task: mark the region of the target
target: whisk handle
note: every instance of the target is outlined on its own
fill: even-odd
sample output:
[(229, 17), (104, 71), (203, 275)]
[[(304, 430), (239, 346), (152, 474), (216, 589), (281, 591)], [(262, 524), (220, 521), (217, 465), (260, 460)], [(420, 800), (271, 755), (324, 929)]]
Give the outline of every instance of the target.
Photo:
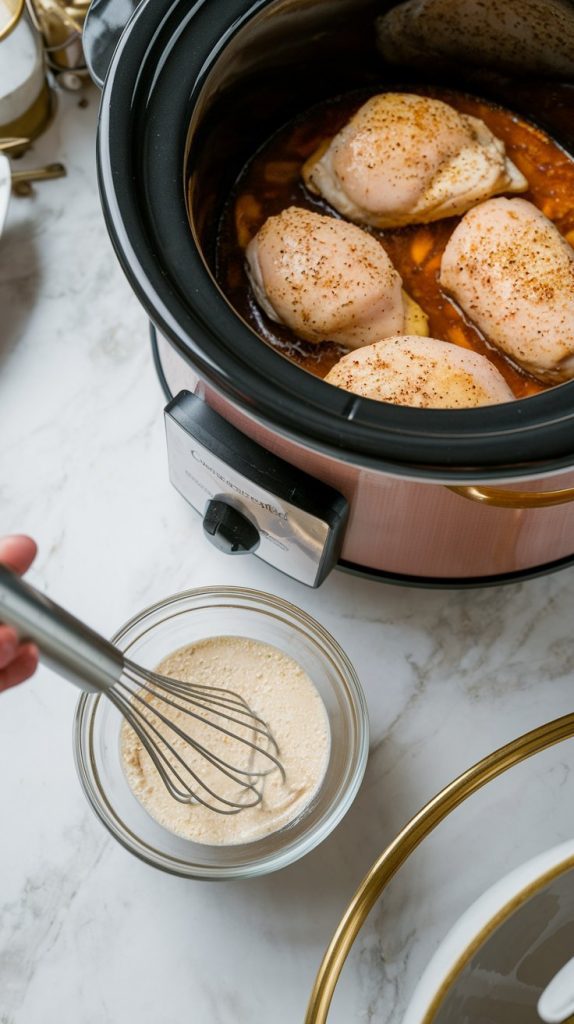
[(8, 568), (0, 565), (0, 620), (15, 628), (22, 639), (34, 641), (38, 646), (43, 661), (60, 674), (84, 690), (95, 692), (105, 691), (119, 681), (124, 663), (123, 654), (108, 641), (23, 580)]

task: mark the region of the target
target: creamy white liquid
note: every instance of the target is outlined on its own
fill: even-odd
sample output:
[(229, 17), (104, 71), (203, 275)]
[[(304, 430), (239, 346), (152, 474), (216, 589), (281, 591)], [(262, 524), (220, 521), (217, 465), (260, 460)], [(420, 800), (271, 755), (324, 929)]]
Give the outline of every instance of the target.
[[(198, 803), (184, 804), (171, 797), (139, 738), (125, 722), (122, 728), (122, 755), (125, 774), (133, 792), (153, 818), (170, 831), (199, 843), (217, 845), (251, 842), (278, 830), (300, 815), (319, 789), (328, 762), (330, 735), (326, 710), (314, 684), (299, 664), (273, 646), (242, 637), (215, 637), (187, 646), (171, 654), (157, 666), (158, 673), (187, 682), (236, 691), (246, 700), (251, 710), (267, 723), (279, 747), (279, 757), (285, 771), (285, 781), (277, 768), (259, 782), (263, 794), (262, 803), (233, 815), (222, 815)], [(244, 769), (270, 767), (269, 762), (258, 754), (256, 762), (249, 746), (230, 739), (203, 722), (197, 722), (178, 710), (162, 706), (161, 710), (185, 732), (217, 755)], [(170, 730), (169, 740), (204, 781), (220, 795), (233, 800), (242, 799), (243, 789), (208, 763)]]

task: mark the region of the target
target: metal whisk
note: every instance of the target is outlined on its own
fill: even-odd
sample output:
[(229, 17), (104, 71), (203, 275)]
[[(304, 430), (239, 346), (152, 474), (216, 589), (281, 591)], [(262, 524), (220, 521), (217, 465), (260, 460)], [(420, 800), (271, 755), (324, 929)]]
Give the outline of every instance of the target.
[[(221, 814), (235, 814), (262, 802), (264, 777), (277, 770), (286, 779), (277, 744), (267, 724), (254, 713), (241, 695), (225, 688), (193, 684), (162, 676), (136, 665), (108, 641), (4, 567), (0, 565), (0, 620), (14, 627), (22, 638), (37, 642), (43, 662), (85, 691), (100, 693), (111, 700), (138, 736), (171, 796), (182, 803), (199, 803)], [(206, 728), (226, 736), (226, 745), (247, 755), (247, 763), (239, 765), (216, 753), (198, 739), (197, 732), (204, 733)], [(229, 779), (238, 790), (226, 795), (217, 792), (211, 776)], [(190, 727), (196, 724), (196, 736), (180, 727), (173, 719), (182, 713), (190, 719)], [(208, 782), (198, 771), (198, 762), (210, 766)]]

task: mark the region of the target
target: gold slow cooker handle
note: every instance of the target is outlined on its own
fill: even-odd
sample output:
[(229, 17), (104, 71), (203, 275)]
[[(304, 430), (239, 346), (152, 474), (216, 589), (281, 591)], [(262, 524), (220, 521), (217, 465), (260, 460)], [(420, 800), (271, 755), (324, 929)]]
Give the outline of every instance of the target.
[(574, 488), (565, 489), (554, 491), (532, 492), (524, 491), (512, 491), (494, 487), (462, 486), (448, 486), (448, 490), (471, 501), (493, 507), (516, 509), (530, 509), (550, 507), (574, 501)]
[(363, 880), (347, 909), (326, 952), (315, 981), (304, 1024), (325, 1024), (336, 984), (345, 961), (358, 933), (381, 893), (403, 863), (429, 833), (453, 810), (484, 785), (517, 764), (559, 742), (574, 737), (574, 712), (544, 725), (518, 738), (484, 758), (452, 782), (423, 807), (379, 857)]

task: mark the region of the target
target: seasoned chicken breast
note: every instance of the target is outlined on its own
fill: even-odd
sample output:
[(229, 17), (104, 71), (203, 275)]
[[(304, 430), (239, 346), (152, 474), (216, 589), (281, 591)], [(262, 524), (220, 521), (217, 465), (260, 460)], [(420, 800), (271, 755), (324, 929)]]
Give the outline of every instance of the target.
[(442, 258), (440, 283), (488, 338), (514, 361), (540, 380), (557, 383), (574, 377), (574, 252), (553, 224), (531, 203), (522, 199), (495, 198), (484, 203), (467, 213), (450, 238)]
[(499, 371), (484, 357), (477, 353), (437, 339), (414, 336), (394, 336), (346, 355), (331, 369), (325, 379), (329, 383), (367, 398), (413, 407), (452, 409), (487, 405), (512, 401), (514, 396)]
[(429, 222), (464, 212), (480, 201), (500, 192), (525, 191), (528, 182), (506, 155), (504, 145), (480, 119), (459, 112), (442, 101), (412, 94), (387, 93), (371, 97), (333, 139), (326, 149), (317, 151), (304, 165), (303, 176), (308, 189), (321, 195), (341, 214), (356, 222), (382, 228)]
[(380, 243), (373, 237), (354, 225), (298, 207), (290, 207), (277, 216), (270, 217), (249, 244), (246, 251), (247, 271), (258, 304), (271, 318), (288, 326), (300, 337), (311, 342), (334, 341), (355, 349), (387, 335), (403, 332), (407, 323), (412, 325), (413, 334), (426, 331), (426, 318), (418, 306), (401, 291), (401, 279)]

